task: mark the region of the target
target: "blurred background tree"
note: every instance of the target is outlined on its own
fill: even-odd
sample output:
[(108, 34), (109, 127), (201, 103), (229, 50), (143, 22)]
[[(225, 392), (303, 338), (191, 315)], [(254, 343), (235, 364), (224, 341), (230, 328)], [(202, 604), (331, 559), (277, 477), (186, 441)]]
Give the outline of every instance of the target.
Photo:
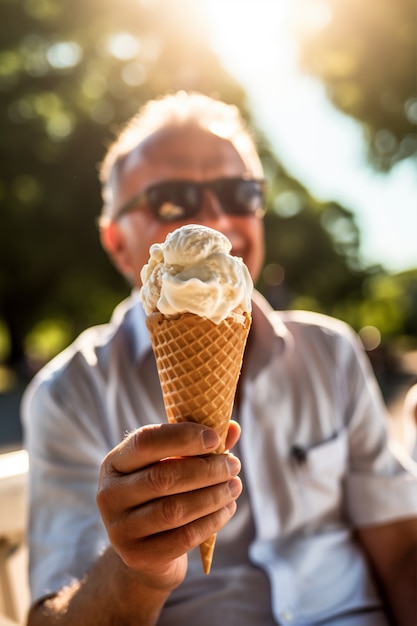
[(388, 170), (397, 162), (417, 155), (417, 3), (412, 0), (322, 0), (329, 11), (329, 19), (324, 29), (303, 35), (300, 50), (300, 60), (302, 67), (324, 83), (329, 98), (335, 106), (343, 112), (357, 119), (362, 125), (369, 152), (370, 161), (377, 169)]
[[(211, 48), (202, 11), (194, 0), (135, 0), (72, 0), (71, 4), (56, 0), (0, 0), (0, 218), (0, 359), (9, 367), (26, 376), (68, 343), (86, 326), (107, 321), (115, 304), (130, 291), (100, 248), (95, 223), (101, 204), (96, 170), (114, 131), (150, 98), (177, 89), (197, 90), (239, 105), (256, 137), (269, 182), (266, 232), (267, 256), (259, 287), (276, 307), (308, 308), (337, 315), (353, 324), (356, 329), (381, 323), (387, 314), (392, 322), (383, 327), (387, 338), (415, 331), (409, 293), (412, 285), (415, 300), (417, 278), (414, 273), (394, 283), (381, 267), (365, 267), (359, 255), (359, 233), (352, 211), (334, 202), (319, 202), (285, 170), (261, 131), (254, 127), (244, 91), (225, 70)], [(358, 74), (351, 74), (350, 83), (365, 100), (381, 101), (381, 87), (376, 81), (367, 81)], [(408, 130), (401, 136), (392, 126), (380, 125), (378, 111), (369, 105), (364, 119), (376, 136), (381, 128), (394, 134), (398, 145), (410, 134)], [(359, 43), (352, 56), (357, 66), (373, 73), (367, 47)], [(400, 88), (409, 115), (414, 110), (406, 86)], [(360, 118), (359, 95), (346, 111)], [(403, 71), (395, 80), (400, 86), (408, 78)], [(397, 0), (395, 8), (409, 0)], [(306, 56), (313, 42), (305, 46)], [(331, 81), (323, 71), (323, 80)]]
[[(0, 316), (8, 336), (7, 362), (14, 367), (24, 363), (28, 347), (33, 354), (47, 343), (41, 337), (54, 337), (52, 352), (66, 343), (87, 325), (106, 320), (115, 303), (128, 292), (127, 286), (111, 267), (99, 245), (95, 224), (100, 208), (100, 194), (96, 168), (112, 135), (108, 129), (125, 121), (149, 98), (169, 90), (193, 88), (244, 104), (244, 93), (221, 67), (215, 55), (204, 41), (204, 27), (191, 2), (174, 3), (97, 0), (62, 2), (55, 0), (1, 0), (0, 5), (0, 74), (1, 112), (0, 121), (2, 170), (0, 176), (1, 227), (0, 232)], [(191, 33), (185, 15), (194, 23)]]

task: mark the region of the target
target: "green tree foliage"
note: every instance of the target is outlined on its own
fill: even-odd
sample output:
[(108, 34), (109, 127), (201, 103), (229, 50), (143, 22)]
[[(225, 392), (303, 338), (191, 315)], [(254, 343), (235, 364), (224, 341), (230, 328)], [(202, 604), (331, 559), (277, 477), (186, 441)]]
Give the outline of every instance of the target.
[(100, 0), (77, 0), (67, 3), (56, 0), (0, 0), (0, 156), (2, 163), (0, 178), (1, 225), (0, 232), (0, 316), (5, 322), (10, 338), (12, 363), (21, 360), (24, 352), (24, 340), (36, 320), (65, 317), (71, 337), (87, 324), (106, 319), (115, 302), (128, 292), (127, 286), (110, 266), (98, 243), (95, 221), (100, 209), (100, 195), (96, 167), (104, 154), (105, 142), (110, 140), (109, 127), (122, 123), (135, 113), (142, 102), (167, 90), (193, 89), (216, 94), (228, 101), (237, 101), (244, 109), (244, 93), (225, 72), (207, 44), (203, 45), (204, 26), (190, 1), (183, 0), (179, 3)]
[(331, 19), (322, 30), (311, 32), (301, 40), (301, 63), (304, 68), (322, 81), (333, 104), (342, 111), (355, 118), (362, 124), (369, 149), (370, 160), (377, 169), (388, 170), (400, 160), (417, 156), (417, 93), (416, 72), (417, 50), (417, 3), (413, 0), (324, 0), (331, 12)]
[(343, 312), (343, 303), (348, 295), (359, 299), (362, 294), (362, 287), (371, 271), (361, 265), (359, 255), (360, 236), (353, 213), (334, 202), (318, 202), (295, 180), (281, 169), (281, 175), (274, 176), (269, 195), (269, 209), (265, 219), (266, 256), (264, 269), (258, 287), (277, 308), (298, 308), (315, 310), (330, 314), (336, 302), (340, 304)]
[[(113, 307), (129, 290), (100, 248), (95, 222), (100, 210), (100, 192), (96, 170), (114, 129), (134, 114), (142, 103), (169, 90), (195, 89), (238, 105), (252, 124), (242, 88), (228, 75), (208, 44), (204, 18), (193, 0), (71, 0), (0, 0), (0, 254), (0, 358), (15, 366), (27, 355), (48, 358), (88, 325), (106, 321)], [(281, 167), (265, 138), (254, 128), (269, 183), (266, 225), (267, 259), (259, 286), (276, 305), (306, 307), (331, 312), (339, 302), (341, 318), (344, 314), (343, 304), (349, 296), (359, 302), (369, 271), (362, 267), (358, 255), (359, 236), (352, 213), (335, 203), (319, 203)]]

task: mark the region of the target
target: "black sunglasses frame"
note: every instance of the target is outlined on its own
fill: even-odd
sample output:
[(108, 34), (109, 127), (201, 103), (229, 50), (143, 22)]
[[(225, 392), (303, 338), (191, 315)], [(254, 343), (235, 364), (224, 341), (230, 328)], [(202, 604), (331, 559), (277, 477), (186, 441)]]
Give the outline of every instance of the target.
[[(265, 180), (236, 177), (225, 177), (212, 180), (199, 182), (194, 180), (182, 179), (167, 180), (150, 186), (135, 196), (119, 209), (113, 219), (117, 220), (127, 214), (148, 208), (156, 219), (164, 223), (184, 220), (196, 216), (201, 209), (202, 190), (209, 189), (214, 192), (218, 199), (224, 212), (229, 215), (244, 216), (263, 216), (264, 212), (262, 207), (265, 197)], [(159, 202), (157, 207), (152, 197), (153, 192), (166, 190), (166, 203), (171, 202), (169, 198), (171, 189), (172, 202), (175, 206), (175, 194), (181, 191), (184, 195), (187, 184), (189, 190), (197, 191), (196, 197), (198, 201), (192, 209), (182, 206), (183, 213), (170, 212), (165, 215), (159, 211), (165, 202)], [(247, 184), (254, 186), (251, 196), (246, 203), (241, 201), (240, 207), (238, 197), (231, 200), (235, 203), (233, 208), (227, 203), (222, 195), (233, 193), (236, 197), (240, 185), (242, 191)], [(257, 195), (260, 199), (259, 206), (252, 209), (250, 204)]]

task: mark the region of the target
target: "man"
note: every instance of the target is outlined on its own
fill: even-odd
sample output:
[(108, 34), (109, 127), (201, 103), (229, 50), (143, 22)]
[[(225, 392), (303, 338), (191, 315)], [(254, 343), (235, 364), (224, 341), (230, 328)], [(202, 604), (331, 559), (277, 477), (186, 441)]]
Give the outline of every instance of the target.
[[(253, 301), (253, 321), (227, 446), (237, 454), (206, 456), (219, 443), (216, 433), (197, 424), (166, 425), (158, 377), (138, 293), (141, 267), (147, 262), (149, 246), (182, 224), (196, 222), (217, 229), (231, 239), (233, 255), (242, 257), (255, 281), (263, 262), (262, 166), (236, 109), (198, 94), (179, 93), (149, 104), (124, 130), (103, 161), (102, 174), (105, 201), (101, 221), (101, 241), (114, 263), (135, 288), (130, 299), (118, 307), (110, 324), (87, 331), (38, 375), (24, 398), (24, 418), (31, 465), (29, 538), (33, 603), (28, 625), (210, 625), (269, 626), (275, 624), (365, 626), (387, 625), (390, 613), (395, 623), (410, 626), (417, 622), (414, 591), (417, 536), (416, 478), (406, 472), (387, 449), (385, 411), (367, 361), (350, 330), (341, 322), (311, 313), (274, 313), (258, 294)], [(203, 575), (197, 547), (215, 532), (219, 532), (210, 576)]]

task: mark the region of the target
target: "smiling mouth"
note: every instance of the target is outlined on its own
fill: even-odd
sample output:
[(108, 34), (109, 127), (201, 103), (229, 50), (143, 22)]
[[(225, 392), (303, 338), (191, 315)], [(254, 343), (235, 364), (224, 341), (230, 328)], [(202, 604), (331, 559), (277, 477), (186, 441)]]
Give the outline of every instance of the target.
[(231, 255), (239, 258), (243, 258), (244, 256), (244, 250), (242, 249), (238, 249), (232, 248), (230, 253)]

